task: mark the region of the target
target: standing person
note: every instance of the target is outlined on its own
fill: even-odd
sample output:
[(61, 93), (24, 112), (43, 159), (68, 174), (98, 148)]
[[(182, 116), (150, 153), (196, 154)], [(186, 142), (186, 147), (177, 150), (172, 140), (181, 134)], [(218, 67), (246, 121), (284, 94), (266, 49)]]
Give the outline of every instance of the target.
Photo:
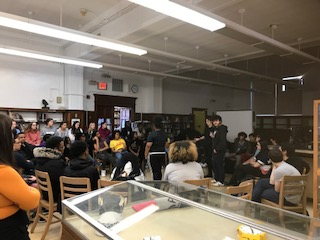
[(39, 146), (41, 142), (40, 129), (39, 131), (37, 122), (31, 122), (28, 126), (25, 131), (26, 142), (34, 146)]
[(161, 116), (156, 116), (154, 120), (153, 127), (154, 125), (154, 131), (150, 133), (148, 137), (147, 138), (147, 143), (145, 149), (145, 159), (148, 159), (148, 163), (152, 172), (153, 176), (153, 180), (161, 180), (162, 178), (162, 174), (161, 169), (164, 164), (165, 158), (165, 150), (166, 138), (166, 134), (163, 130), (162, 120), (163, 120)]
[(109, 136), (111, 132), (110, 131), (107, 127), (107, 122), (103, 122), (100, 126), (99, 130), (98, 130), (100, 134), (100, 137), (105, 140), (108, 144), (110, 143), (110, 139)]
[(65, 122), (61, 122), (58, 129), (56, 131), (54, 135), (60, 137), (64, 139), (65, 137), (69, 137), (69, 129), (67, 127), (67, 123)]
[(80, 127), (80, 123), (79, 121), (75, 121), (72, 125), (71, 129), (70, 129), (68, 134), (72, 144), (75, 140), (75, 138), (76, 134), (81, 133), (83, 133), (83, 131)]
[(25, 211), (33, 209), (37, 207), (40, 199), (40, 194), (38, 190), (32, 187), (28, 186), (24, 180), (19, 174), (14, 167), (13, 150), (13, 143), (11, 126), (12, 122), (8, 116), (0, 114), (0, 192), (0, 235), (2, 239), (29, 240), (28, 227), (29, 222)]
[(206, 126), (202, 137), (194, 139), (196, 143), (200, 142), (200, 143), (202, 142), (204, 147), (205, 153), (206, 162), (208, 167), (208, 176), (206, 177), (212, 177), (212, 151), (213, 153), (212, 144), (212, 139), (210, 135), (214, 130), (214, 127), (212, 121), (210, 117), (207, 117), (205, 121), (206, 121)]
[(52, 118), (47, 118), (45, 122), (45, 126), (42, 128), (40, 134), (42, 139), (45, 135), (49, 134), (52, 135), (56, 134), (55, 133), (55, 129), (56, 130), (53, 126), (54, 122)]
[(211, 132), (210, 137), (211, 135), (212, 141), (212, 150), (213, 148), (212, 157), (212, 165), (214, 174), (214, 178), (216, 182), (212, 185), (217, 186), (224, 186), (225, 171), (224, 168), (224, 158), (227, 148), (227, 141), (226, 136), (228, 131), (226, 126), (222, 124), (222, 120), (221, 116), (217, 115), (216, 114), (213, 118), (214, 132)]

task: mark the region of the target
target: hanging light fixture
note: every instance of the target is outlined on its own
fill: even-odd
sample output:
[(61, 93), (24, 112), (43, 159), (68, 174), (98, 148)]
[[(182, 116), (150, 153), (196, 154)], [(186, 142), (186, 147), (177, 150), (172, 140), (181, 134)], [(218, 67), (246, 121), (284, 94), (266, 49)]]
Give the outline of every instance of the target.
[(169, 16), (191, 24), (205, 29), (211, 31), (215, 31), (225, 27), (225, 24), (217, 20), (198, 12), (168, 0), (127, 0), (134, 3), (156, 11)]
[(0, 54), (4, 54), (17, 56), (35, 59), (53, 62), (62, 63), (86, 67), (95, 68), (101, 68), (104, 66), (90, 61), (86, 61), (77, 59), (62, 57), (61, 56), (45, 54), (37, 52), (20, 49), (1, 46), (0, 47)]
[(79, 31), (66, 28), (33, 20), (1, 12), (0, 11), (0, 26), (6, 27), (28, 32), (50, 37), (79, 43), (98, 47), (105, 48), (137, 55), (141, 56), (148, 52), (145, 50), (112, 41), (106, 40), (105, 38), (86, 33)]

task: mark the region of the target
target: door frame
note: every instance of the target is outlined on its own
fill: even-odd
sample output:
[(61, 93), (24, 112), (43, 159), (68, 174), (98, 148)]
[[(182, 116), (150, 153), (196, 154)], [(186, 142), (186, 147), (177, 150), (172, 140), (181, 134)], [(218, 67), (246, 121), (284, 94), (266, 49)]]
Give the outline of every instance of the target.
[(207, 116), (207, 110), (208, 112), (207, 108), (192, 108), (193, 122), (193, 128), (196, 129), (195, 126), (195, 116), (194, 111), (204, 111), (205, 113), (205, 119)]

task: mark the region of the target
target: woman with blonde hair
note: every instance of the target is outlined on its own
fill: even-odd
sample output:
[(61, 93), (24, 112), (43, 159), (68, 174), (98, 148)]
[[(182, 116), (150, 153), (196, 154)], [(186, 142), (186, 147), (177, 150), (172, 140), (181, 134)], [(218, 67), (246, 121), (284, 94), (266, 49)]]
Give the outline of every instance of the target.
[(41, 142), (40, 130), (38, 128), (38, 123), (36, 122), (31, 122), (28, 126), (25, 131), (25, 134), (26, 142), (34, 146), (39, 146)]
[(196, 179), (203, 179), (204, 175), (201, 165), (195, 161), (198, 159), (197, 147), (193, 142), (189, 141), (179, 141), (171, 144), (169, 148), (169, 158), (171, 161), (171, 163), (167, 165), (165, 171), (163, 179), (164, 180), (181, 182), (185, 180)]
[(33, 209), (37, 207), (40, 199), (40, 194), (38, 190), (28, 185), (16, 170), (13, 155), (13, 138), (11, 128), (12, 120), (7, 116), (0, 113), (0, 192), (0, 233), (1, 239), (25, 240), (29, 240), (28, 227), (29, 222), (25, 211)]

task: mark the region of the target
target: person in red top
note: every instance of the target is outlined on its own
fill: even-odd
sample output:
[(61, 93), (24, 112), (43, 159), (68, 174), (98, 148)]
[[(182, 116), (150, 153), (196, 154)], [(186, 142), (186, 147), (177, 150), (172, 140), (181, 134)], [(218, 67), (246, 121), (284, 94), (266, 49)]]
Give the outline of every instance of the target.
[(103, 122), (100, 127), (98, 131), (99, 131), (100, 135), (100, 138), (104, 139), (108, 144), (110, 141), (109, 136), (111, 132), (110, 131), (107, 127), (107, 122)]
[(26, 142), (30, 144), (35, 146), (39, 146), (41, 142), (40, 130), (39, 130), (36, 122), (31, 122), (28, 126), (26, 130), (25, 129), (25, 134)]
[(27, 230), (29, 222), (25, 211), (33, 209), (38, 206), (40, 198), (40, 194), (38, 190), (27, 185), (26, 183), (14, 167), (13, 152), (12, 145), (13, 147), (13, 140), (11, 130), (11, 120), (7, 115), (0, 114), (0, 192), (0, 239), (25, 240), (30, 240), (29, 235)]

